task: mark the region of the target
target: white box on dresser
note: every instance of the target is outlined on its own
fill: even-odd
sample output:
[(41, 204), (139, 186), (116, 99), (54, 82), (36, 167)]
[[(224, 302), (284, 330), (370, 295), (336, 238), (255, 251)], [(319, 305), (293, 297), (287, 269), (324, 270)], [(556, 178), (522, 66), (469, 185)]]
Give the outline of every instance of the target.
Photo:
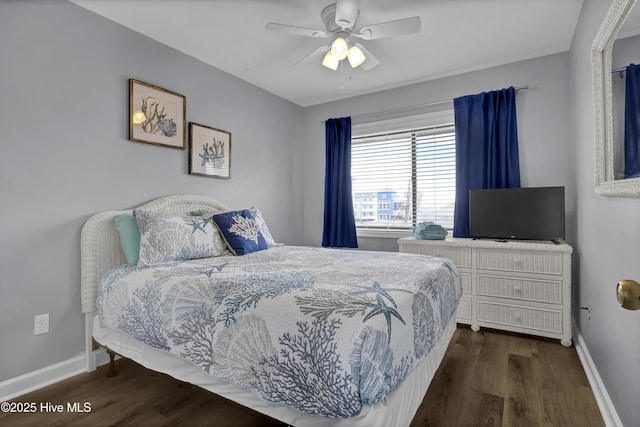
[(571, 325), (571, 261), (572, 247), (565, 243), (555, 244), (550, 241), (521, 241), (513, 240), (503, 241), (450, 238), (443, 240), (420, 240), (412, 237), (398, 239), (399, 251), (437, 256), (449, 259), (457, 266), (461, 276), (463, 294), (456, 315), (458, 323), (469, 324), (474, 331), (478, 331), (482, 326), (509, 331), (560, 339), (562, 346), (572, 346)]

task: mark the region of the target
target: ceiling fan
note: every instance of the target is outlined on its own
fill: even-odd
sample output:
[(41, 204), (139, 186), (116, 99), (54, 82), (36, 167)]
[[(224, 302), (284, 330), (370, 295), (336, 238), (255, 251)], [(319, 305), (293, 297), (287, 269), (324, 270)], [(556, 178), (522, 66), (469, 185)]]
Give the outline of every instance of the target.
[(364, 40), (372, 40), (401, 35), (405, 35), (418, 33), (421, 28), (421, 18), (417, 16), (365, 26), (355, 30), (356, 22), (359, 15), (361, 0), (338, 0), (324, 8), (321, 13), (321, 18), (325, 26), (325, 30), (321, 30), (276, 23), (269, 23), (265, 26), (266, 30), (276, 32), (319, 38), (332, 38), (332, 43), (318, 48), (297, 62), (297, 64), (317, 55), (324, 54), (322, 65), (335, 71), (343, 59), (347, 58), (351, 66), (355, 68), (361, 65), (362, 69), (369, 70), (379, 65), (380, 60), (360, 43), (352, 43), (350, 38), (358, 38)]

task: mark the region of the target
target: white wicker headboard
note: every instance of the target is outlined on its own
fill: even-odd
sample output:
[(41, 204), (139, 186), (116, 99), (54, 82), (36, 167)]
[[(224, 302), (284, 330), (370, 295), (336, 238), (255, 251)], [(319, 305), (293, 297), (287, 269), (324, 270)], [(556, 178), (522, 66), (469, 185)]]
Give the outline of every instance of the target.
[[(119, 236), (115, 227), (114, 218), (119, 215), (132, 212), (133, 209), (121, 211), (109, 211), (100, 213), (93, 216), (88, 220), (83, 227), (81, 235), (81, 300), (83, 313), (90, 313), (96, 310), (97, 289), (100, 280), (106, 271), (126, 262), (120, 243)], [(209, 197), (198, 195), (173, 195), (154, 200), (141, 206), (143, 209), (172, 213), (184, 213), (200, 209), (221, 212), (230, 211), (229, 207)]]

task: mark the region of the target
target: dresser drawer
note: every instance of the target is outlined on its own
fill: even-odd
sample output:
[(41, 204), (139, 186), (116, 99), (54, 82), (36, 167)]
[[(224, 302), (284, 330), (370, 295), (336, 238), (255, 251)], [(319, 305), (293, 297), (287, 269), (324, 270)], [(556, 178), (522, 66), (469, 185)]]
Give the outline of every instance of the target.
[(460, 300), (456, 313), (456, 319), (460, 321), (460, 320), (465, 321), (472, 321), (472, 303), (470, 299), (462, 297)]
[(410, 244), (400, 244), (400, 248), (401, 252), (405, 252), (428, 255), (445, 258), (450, 260), (459, 268), (471, 268), (472, 264), (472, 249), (470, 248), (453, 247), (435, 244), (431, 245), (418, 242), (413, 242)]
[(558, 304), (562, 303), (562, 281), (543, 280), (526, 278), (518, 278), (477, 274), (477, 288), (476, 293), (480, 295), (540, 302)]
[(477, 303), (477, 318), (479, 322), (486, 322), (495, 324), (497, 327), (504, 325), (560, 334), (562, 332), (562, 312), (559, 310), (552, 310), (530, 307), (518, 306), (479, 300)]
[(461, 272), (460, 275), (461, 285), (463, 292), (463, 294), (471, 294), (472, 292), (472, 275), (471, 273), (467, 273)]
[(563, 258), (562, 253), (549, 252), (521, 251), (515, 250), (511, 251), (487, 249), (477, 249), (477, 268), (479, 269), (522, 272), (558, 275), (562, 275), (563, 271)]

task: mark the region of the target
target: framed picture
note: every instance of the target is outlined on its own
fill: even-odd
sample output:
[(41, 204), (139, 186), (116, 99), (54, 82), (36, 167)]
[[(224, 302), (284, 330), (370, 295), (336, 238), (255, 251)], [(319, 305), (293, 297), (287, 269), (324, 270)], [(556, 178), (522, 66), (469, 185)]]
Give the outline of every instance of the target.
[(221, 178), (230, 178), (231, 133), (195, 123), (189, 122), (189, 174), (202, 175)]
[(186, 101), (185, 96), (135, 79), (129, 79), (130, 112), (129, 127), (129, 140), (182, 149), (186, 148)]

